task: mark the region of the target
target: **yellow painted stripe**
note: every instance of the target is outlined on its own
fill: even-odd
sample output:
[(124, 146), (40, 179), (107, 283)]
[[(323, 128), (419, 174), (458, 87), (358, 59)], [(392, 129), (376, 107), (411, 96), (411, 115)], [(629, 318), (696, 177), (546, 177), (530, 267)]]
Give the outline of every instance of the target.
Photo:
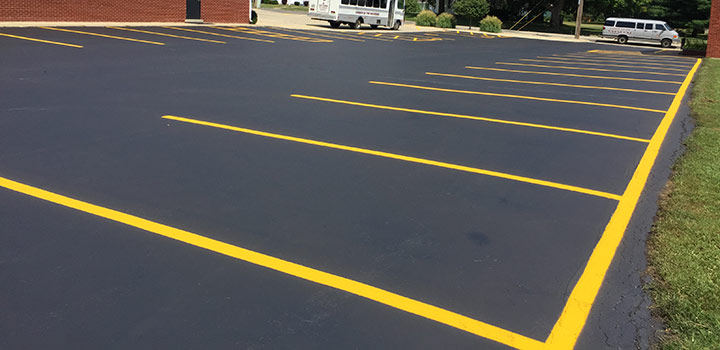
[(692, 67), (692, 61), (679, 60), (664, 58), (659, 58), (658, 56), (642, 55), (596, 55), (598, 54), (593, 55), (580, 53), (578, 54), (570, 54), (577, 57), (590, 58), (609, 60), (632, 60), (636, 59), (637, 61), (641, 60), (644, 61), (662, 63), (683, 64), (687, 63), (689, 68)]
[(119, 30), (129, 31), (148, 34), (163, 36), (168, 37), (184, 39), (191, 40), (221, 44), (225, 44), (227, 42), (214, 40), (197, 38), (170, 34), (143, 30), (129, 28), (108, 26), (107, 28)]
[(598, 63), (588, 62), (584, 62), (577, 60), (569, 62), (552, 58), (546, 59), (520, 59), (520, 61), (535, 62), (547, 63), (562, 64), (566, 64), (571, 63), (575, 65), (586, 65), (597, 66), (610, 67), (633, 68), (639, 68), (659, 70), (666, 71), (678, 71), (686, 73), (691, 68), (685, 69), (664, 67), (644, 66), (629, 67), (623, 64)]
[(621, 51), (607, 51), (601, 52), (601, 50), (592, 50), (587, 52), (580, 52), (575, 54), (577, 54), (598, 57), (612, 57), (631, 58), (628, 56), (640, 57), (649, 59), (653, 59), (657, 58), (658, 61), (664, 61), (668, 62), (672, 61), (683, 62), (691, 64), (694, 63), (694, 59), (690, 58), (686, 58), (677, 56), (671, 57), (664, 57), (650, 56), (641, 52), (633, 51), (635, 52)]
[(351, 38), (359, 40), (364, 40), (362, 39), (370, 40), (374, 40), (381, 41), (390, 42), (393, 41), (389, 39), (379, 38), (371, 36), (359, 38), (358, 36), (364, 33), (362, 32), (358, 32), (357, 35), (344, 32), (336, 31), (332, 31), (334, 32), (329, 32), (333, 35), (336, 35), (345, 38)]
[(504, 173), (437, 161), (379, 151), (350, 146), (284, 135), (249, 129), (194, 119), (167, 115), (162, 118), (183, 122), (239, 132), (249, 134), (271, 138), (295, 142), (317, 146), (353, 152), (421, 164), (494, 177), (569, 191), (616, 200), (621, 197), (615, 194), (569, 185)]
[(0, 177), (0, 186), (16, 192), (120, 223), (184, 243), (299, 278), (340, 290), (413, 314), (519, 349), (540, 349), (543, 344), (538, 341), (468, 317), (360, 282), (339, 276), (224, 242), (118, 211), (69, 197)]
[(512, 98), (551, 102), (574, 104), (589, 105), (594, 106), (616, 108), (660, 113), (664, 113), (667, 111), (661, 110), (638, 107), (619, 105), (580, 101), (545, 98), (528, 96), (505, 94), (494, 93), (475, 91), (438, 88), (432, 87), (385, 82), (371, 81), (369, 83), (374, 84), (391, 86), (411, 88), (425, 90), (469, 94), (488, 96)]
[(10, 34), (0, 33), (0, 36), (2, 36), (19, 39), (31, 41), (44, 43), (57, 45), (70, 47), (79, 48), (83, 48), (83, 46), (79, 45), (72, 44), (59, 42), (45, 40), (27, 37), (21, 36), (12, 35)]
[(525, 81), (506, 79), (501, 79), (471, 76), (451, 74), (438, 73), (426, 72), (427, 75), (450, 77), (469, 79), (477, 80), (507, 82), (524, 84), (543, 85), (567, 87), (590, 89), (608, 90), (652, 94), (675, 95), (675, 93), (669, 92), (654, 91), (630, 89), (619, 88), (611, 87), (593, 86), (569, 84), (555, 83), (547, 82)]
[(564, 76), (584, 78), (595, 79), (619, 80), (628, 81), (650, 82), (657, 83), (677, 84), (681, 84), (681, 82), (662, 80), (643, 79), (635, 78), (618, 77), (608, 76), (603, 76), (583, 75), (579, 74), (559, 73), (554, 72), (532, 71), (515, 70), (507, 69), (484, 67), (466, 66), (467, 69), (484, 70), (529, 74), (545, 75)]
[(637, 74), (662, 75), (665, 76), (680, 76), (684, 77), (684, 74), (680, 74), (659, 72), (634, 71), (632, 70), (616, 70), (596, 68), (584, 68), (568, 66), (541, 65), (535, 64), (529, 64), (506, 62), (496, 62), (496, 64), (506, 65), (521, 66), (544, 68), (560, 69), (579, 70), (610, 72), (630, 73)]
[(626, 189), (600, 239), (593, 251), (583, 272), (571, 293), (559, 319), (554, 326), (546, 342), (549, 349), (568, 350), (573, 348), (584, 326), (592, 306), (634, 211), (644, 188), (663, 142), (674, 119), (695, 73), (702, 62), (698, 59), (690, 72), (689, 72), (666, 114), (658, 127), (636, 169)]
[(287, 40), (299, 41), (317, 43), (327, 43), (334, 42), (331, 40), (323, 39), (311, 37), (304, 37), (282, 33), (253, 29), (242, 27), (213, 27), (217, 29), (232, 31), (249, 34)]
[(254, 41), (272, 43), (274, 43), (274, 41), (262, 39), (252, 38), (232, 35), (228, 35), (219, 33), (184, 28), (166, 26), (162, 28), (165, 28), (190, 32), (205, 34), (209, 35), (239, 39)]
[(552, 126), (548, 125), (521, 122), (474, 116), (430, 111), (414, 109), (371, 104), (342, 100), (325, 98), (296, 94), (292, 94), (291, 97), (327, 102), (357, 106), (380, 109), (430, 115), (482, 121), (503, 124), (526, 127), (545, 129), (558, 131), (575, 133), (606, 137), (641, 142), (649, 142), (649, 140), (645, 139), (613, 134), (577, 129)]
[(164, 43), (137, 39), (102, 34), (89, 32), (80, 31), (61, 28), (47, 27), (38, 27), (40, 28), (50, 30), (68, 32), (87, 35), (102, 37), (121, 40), (150, 44), (157, 45), (164, 45)]
[(644, 67), (645, 66), (673, 67), (678, 68), (682, 68), (686, 71), (692, 68), (692, 65), (674, 64), (651, 62), (636, 60), (633, 61), (629, 60), (625, 60), (613, 59), (611, 60), (599, 58), (588, 58), (584, 56), (562, 55), (554, 55), (550, 57), (548, 56), (536, 56), (539, 58), (544, 58), (549, 59), (569, 61), (578, 62), (605, 62), (622, 63), (627, 65)]
[[(315, 36), (330, 38), (335, 39), (352, 41), (361, 42), (365, 42), (365, 40), (355, 38), (345, 37), (335, 35), (321, 34), (316, 31), (298, 31), (304, 35)], [(296, 33), (297, 32), (289, 29), (276, 27), (272, 27), (273, 29), (278, 30), (284, 31), (292, 33)]]

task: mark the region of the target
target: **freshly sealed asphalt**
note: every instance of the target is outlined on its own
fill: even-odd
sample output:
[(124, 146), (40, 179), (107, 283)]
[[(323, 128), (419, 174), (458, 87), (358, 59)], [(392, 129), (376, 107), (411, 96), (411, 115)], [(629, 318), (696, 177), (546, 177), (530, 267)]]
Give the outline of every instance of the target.
[[(0, 177), (129, 214), (364, 283), (545, 342), (618, 203), (615, 199), (444, 167), (164, 119), (168, 115), (509, 174), (622, 196), (646, 148), (694, 61), (651, 54), (616, 57), (590, 54), (588, 50), (608, 50), (610, 46), (462, 35), (452, 32), (430, 36), (366, 30), (364, 34), (317, 32), (315, 38), (333, 42), (307, 40), (314, 33), (263, 28), (261, 33), (241, 33), (206, 27), (190, 29), (272, 41), (256, 41), (162, 28), (137, 29), (228, 42), (221, 44), (104, 28), (70, 28), (74, 30), (165, 43), (160, 45), (37, 28), (2, 29), (0, 33), (84, 46), (79, 48), (0, 36)], [(506, 345), (342, 291), (0, 187), (0, 348), (458, 348), (505, 349)], [(631, 327), (636, 320), (607, 310), (623, 289), (612, 284), (604, 286), (589, 321), (593, 326), (579, 337), (583, 348), (604, 348), (602, 323)], [(651, 177), (639, 226), (652, 219), (654, 201), (680, 140), (682, 117), (673, 124), (657, 165), (661, 175)], [(455, 117), (447, 114), (504, 120), (618, 135), (629, 139)], [(631, 78), (626, 80), (512, 72), (507, 70)], [(567, 54), (571, 61), (534, 62), (521, 60)], [(637, 92), (580, 88), (576, 85), (643, 90)], [(484, 80), (425, 74), (429, 72), (488, 78)], [(612, 271), (623, 271), (625, 255), (616, 259)], [(517, 81), (573, 85), (568, 86), (529, 84)], [(632, 61), (656, 64), (638, 68)], [(268, 32), (295, 36), (272, 37)]]

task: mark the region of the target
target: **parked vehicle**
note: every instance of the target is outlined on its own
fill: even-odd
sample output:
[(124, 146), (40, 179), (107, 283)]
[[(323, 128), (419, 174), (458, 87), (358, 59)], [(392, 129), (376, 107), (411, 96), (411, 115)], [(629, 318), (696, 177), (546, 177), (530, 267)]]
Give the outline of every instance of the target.
[(346, 24), (353, 29), (357, 29), (363, 24), (368, 24), (374, 29), (380, 26), (387, 26), (397, 31), (404, 22), (404, 0), (310, 0), (308, 15), (313, 19), (328, 21), (333, 28), (337, 28), (342, 24)]
[(625, 18), (611, 18), (606, 18), (602, 33), (602, 37), (616, 39), (618, 43), (624, 44), (630, 41), (656, 42), (660, 43), (663, 48), (667, 48), (671, 47), (673, 43), (680, 43), (681, 40), (677, 32), (672, 29), (666, 22), (655, 20), (648, 20)]

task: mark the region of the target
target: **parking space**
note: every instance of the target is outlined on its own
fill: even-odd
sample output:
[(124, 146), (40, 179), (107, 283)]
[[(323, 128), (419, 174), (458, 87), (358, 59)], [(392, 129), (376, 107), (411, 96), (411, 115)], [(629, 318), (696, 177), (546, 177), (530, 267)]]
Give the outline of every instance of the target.
[(544, 42), (454, 31), (415, 33), (378, 30), (348, 31), (291, 30), (277, 27), (4, 28), (0, 100), (0, 192), (3, 272), (1, 334), (6, 346), (61, 344), (84, 347), (163, 347), (174, 346), (270, 348), (424, 348), (571, 349), (577, 340), (659, 152), (674, 152), (663, 144), (698, 63), (689, 59), (653, 55), (651, 51), (597, 51), (598, 45)]

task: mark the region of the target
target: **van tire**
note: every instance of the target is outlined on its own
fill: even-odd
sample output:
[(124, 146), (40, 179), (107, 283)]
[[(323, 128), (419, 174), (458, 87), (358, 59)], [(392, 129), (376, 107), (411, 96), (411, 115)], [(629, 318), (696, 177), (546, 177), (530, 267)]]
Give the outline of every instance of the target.
[(378, 25), (370, 25), (371, 29), (377, 29), (378, 27)]
[(626, 44), (628, 41), (628, 37), (624, 35), (620, 35), (622, 36), (618, 36), (617, 40), (619, 44)]
[(396, 21), (393, 25), (392, 30), (398, 30), (400, 28), (401, 24), (401, 22), (400, 21)]
[(672, 46), (672, 41), (669, 39), (665, 39), (661, 40), (661, 47), (664, 48), (668, 48)]
[(359, 29), (362, 23), (363, 23), (362, 18), (358, 18), (355, 23), (350, 23), (348, 24), (351, 30), (352, 29)]
[(336, 29), (339, 28), (341, 23), (338, 21), (329, 21), (329, 23), (331, 27)]

